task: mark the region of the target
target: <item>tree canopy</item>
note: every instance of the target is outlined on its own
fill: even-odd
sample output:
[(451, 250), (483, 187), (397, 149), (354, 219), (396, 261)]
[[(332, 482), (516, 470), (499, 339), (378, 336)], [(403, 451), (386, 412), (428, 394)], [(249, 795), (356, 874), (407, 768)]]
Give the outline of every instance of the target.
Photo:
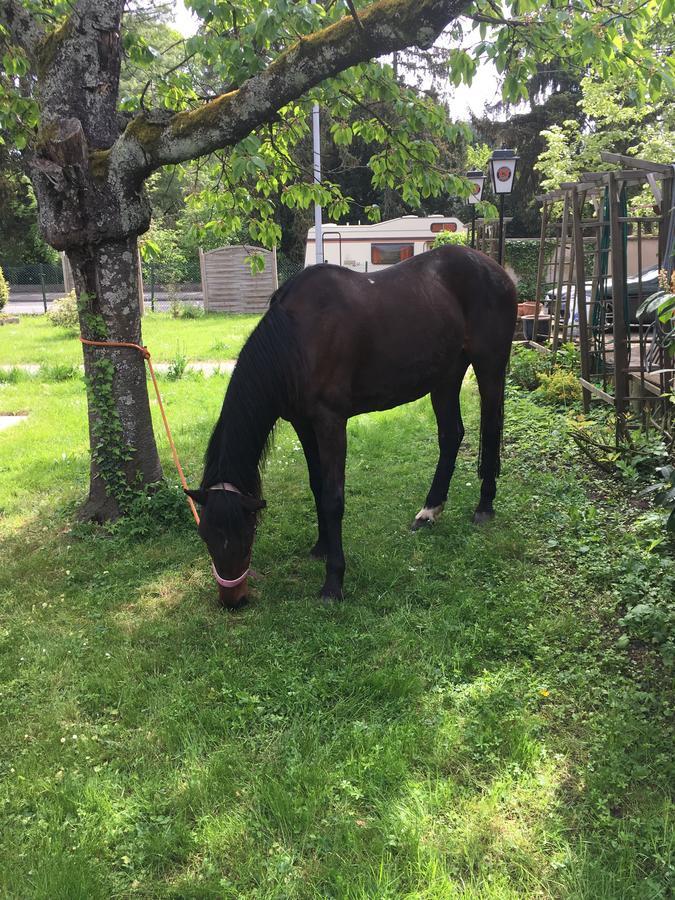
[[(452, 2), (322, 3), (246, 0), (235, 5), (206, 0), (187, 3), (203, 23), (195, 36), (182, 38), (161, 21), (167, 4), (132, 3), (124, 20), (120, 50), (123, 75), (116, 108), (125, 126), (103, 164), (137, 168), (141, 178), (162, 167), (214, 153), (192, 193), (192, 203), (210, 208), (216, 227), (237, 235), (244, 219), (250, 239), (269, 245), (280, 240), (273, 214), (275, 206), (308, 207), (314, 200), (323, 203), (329, 218), (339, 218), (351, 206), (353, 215), (378, 215), (378, 209), (346, 194), (335, 181), (314, 186), (310, 167), (297, 160), (296, 149), (309, 132), (311, 103), (320, 101), (336, 145), (348, 147), (359, 141), (365, 145), (373, 186), (397, 191), (412, 209), (433, 195), (464, 195), (466, 186), (442, 162), (443, 146), (470, 139), (470, 132), (427, 93), (405, 84), (389, 58), (371, 59), (379, 53), (414, 42), (431, 44), (437, 32), (444, 32), (426, 55), (400, 53), (396, 64), (401, 70), (430, 65), (429, 84), (437, 83), (444, 67), (452, 84), (470, 83), (482, 61), (493, 61), (502, 78), (504, 101), (517, 104), (538, 88), (537, 79), (548, 64), (595, 85), (608, 80), (629, 85), (636, 101), (656, 102), (673, 90), (675, 67), (666, 43), (659, 39), (675, 14), (674, 0), (620, 0), (616, 3), (520, 0), (511, 4)], [(0, 128), (16, 149), (30, 149), (37, 139), (39, 96), (34, 75), (61, 37), (65, 40), (72, 4), (58, 0), (19, 4), (3, 0), (5, 30)], [(294, 87), (278, 88), (294, 69)], [(358, 56), (366, 59), (342, 72)], [(243, 110), (255, 102), (255, 113)]]

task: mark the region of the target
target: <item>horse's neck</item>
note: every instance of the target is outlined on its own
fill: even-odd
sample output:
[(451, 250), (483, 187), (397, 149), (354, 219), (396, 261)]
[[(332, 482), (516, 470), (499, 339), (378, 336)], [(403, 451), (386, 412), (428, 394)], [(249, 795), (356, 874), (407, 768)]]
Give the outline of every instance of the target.
[(248, 395), (243, 402), (237, 391), (237, 384), (232, 382), (227, 392), (220, 417), (219, 480), (230, 481), (245, 493), (256, 494), (260, 487), (260, 472), (261, 461), (265, 454), (271, 433), (278, 418), (278, 412), (265, 402), (257, 403)]

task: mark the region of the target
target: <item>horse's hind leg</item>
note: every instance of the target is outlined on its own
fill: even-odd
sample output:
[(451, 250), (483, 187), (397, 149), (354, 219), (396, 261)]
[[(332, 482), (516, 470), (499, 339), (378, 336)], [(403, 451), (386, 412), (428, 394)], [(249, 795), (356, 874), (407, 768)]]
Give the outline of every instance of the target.
[(310, 551), (310, 555), (317, 559), (325, 559), (327, 550), (325, 524), (321, 500), (322, 488), (322, 481), (318, 442), (312, 424), (307, 420), (294, 420), (292, 424), (302, 445), (308, 469), (310, 487), (314, 497), (317, 515), (318, 529), (318, 539)]
[(468, 361), (462, 354), (451, 377), (448, 381), (431, 392), (432, 405), (436, 416), (438, 428), (439, 457), (433, 480), (423, 508), (414, 519), (412, 526), (413, 531), (435, 522), (442, 511), (447, 497), (451, 478), (454, 471), (457, 454), (464, 435), (460, 404), (460, 394), (462, 382), (468, 365)]
[(503, 425), (503, 416), (506, 364), (499, 366), (491, 362), (487, 364), (474, 362), (481, 400), (481, 446), (478, 470), (479, 476), (482, 480), (480, 499), (473, 517), (473, 522), (479, 524), (494, 518), (493, 502), (496, 494), (496, 480), (500, 471), (500, 447)]

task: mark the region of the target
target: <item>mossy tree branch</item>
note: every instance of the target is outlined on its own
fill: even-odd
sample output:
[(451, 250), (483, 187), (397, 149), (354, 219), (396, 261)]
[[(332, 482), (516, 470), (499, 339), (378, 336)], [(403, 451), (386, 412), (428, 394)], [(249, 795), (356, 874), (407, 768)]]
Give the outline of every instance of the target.
[(220, 96), (191, 111), (177, 113), (167, 120), (149, 113), (136, 116), (111, 150), (111, 166), (127, 175), (134, 170), (141, 179), (159, 167), (192, 159), (235, 144), (261, 125), (272, 120), (280, 108), (323, 81), (356, 64), (413, 45), (429, 47), (446, 25), (459, 16), (470, 4), (469, 0), (378, 0), (359, 12), (361, 28), (350, 15), (330, 26), (301, 39), (282, 54), (262, 72), (250, 78), (238, 89)]

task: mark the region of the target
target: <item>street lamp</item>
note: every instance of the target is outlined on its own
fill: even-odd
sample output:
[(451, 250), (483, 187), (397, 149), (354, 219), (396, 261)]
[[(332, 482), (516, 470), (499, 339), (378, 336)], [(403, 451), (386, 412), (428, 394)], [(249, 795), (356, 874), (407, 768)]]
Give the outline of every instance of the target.
[(504, 197), (512, 191), (518, 157), (513, 150), (503, 149), (494, 151), (489, 161), (490, 173), (493, 192), (500, 197), (498, 263), (501, 265), (503, 261), (503, 231), (504, 209)]
[(471, 247), (475, 248), (475, 224), (476, 214), (475, 205), (481, 201), (485, 177), (484, 173), (478, 170), (473, 170), (466, 173), (466, 177), (472, 184), (472, 192), (469, 197), (468, 201), (472, 208), (472, 220), (471, 243)]

